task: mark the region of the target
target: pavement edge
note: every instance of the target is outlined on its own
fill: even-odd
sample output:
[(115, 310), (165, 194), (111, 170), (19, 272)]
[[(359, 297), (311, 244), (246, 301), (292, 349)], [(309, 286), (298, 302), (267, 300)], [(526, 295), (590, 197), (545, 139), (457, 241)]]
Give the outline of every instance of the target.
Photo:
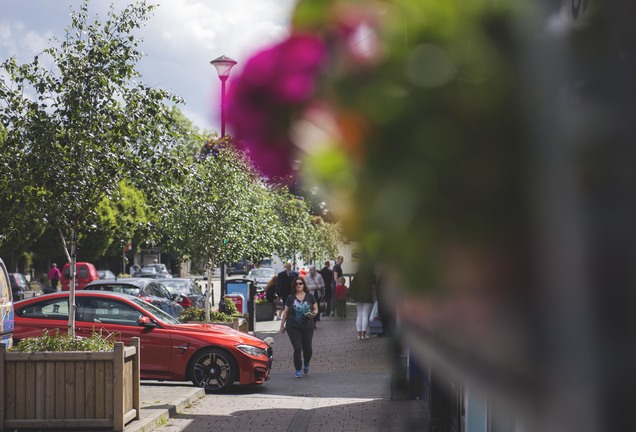
[(171, 417), (175, 416), (189, 405), (205, 395), (205, 390), (202, 388), (193, 388), (191, 392), (185, 396), (176, 399), (167, 404), (161, 405), (161, 408), (146, 407), (141, 409), (152, 411), (150, 414), (130, 423), (124, 428), (124, 432), (149, 432), (162, 425)]

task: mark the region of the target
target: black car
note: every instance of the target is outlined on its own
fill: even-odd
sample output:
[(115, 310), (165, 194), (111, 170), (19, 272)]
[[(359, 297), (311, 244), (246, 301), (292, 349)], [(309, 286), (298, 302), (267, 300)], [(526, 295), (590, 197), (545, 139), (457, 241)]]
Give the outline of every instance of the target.
[(10, 273), (8, 274), (12, 290), (13, 298), (14, 301), (22, 300), (28, 298), (35, 297), (35, 291), (31, 289), (30, 285), (23, 274), (19, 273)]
[(202, 308), (204, 307), (205, 295), (195, 280), (188, 278), (165, 278), (161, 279), (155, 279), (159, 282), (168, 289), (168, 290), (173, 296), (177, 295), (181, 295), (181, 301), (177, 300), (181, 306), (185, 308), (191, 307)]
[(180, 296), (174, 296), (160, 283), (153, 279), (147, 278), (122, 278), (115, 280), (97, 280), (90, 283), (83, 289), (88, 290), (97, 290), (108, 291), (132, 295), (143, 299), (158, 307), (176, 318), (180, 317), (183, 308), (176, 300), (180, 300)]

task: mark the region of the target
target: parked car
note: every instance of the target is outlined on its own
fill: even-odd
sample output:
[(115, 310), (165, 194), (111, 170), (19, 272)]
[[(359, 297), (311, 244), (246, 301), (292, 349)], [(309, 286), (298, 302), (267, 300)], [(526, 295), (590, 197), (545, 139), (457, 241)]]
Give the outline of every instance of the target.
[[(209, 323), (183, 323), (142, 299), (124, 294), (101, 291), (84, 290), (76, 292), (76, 335), (89, 337), (94, 331), (113, 335), (117, 340), (129, 344), (132, 337), (140, 337), (142, 353), (140, 359), (141, 379), (191, 381), (194, 385), (204, 387), (210, 392), (224, 389), (236, 382), (242, 385), (262, 384), (268, 379), (272, 362), (272, 351), (270, 346), (256, 337), (232, 329), (226, 326)], [(18, 341), (25, 338), (41, 336), (43, 331), (66, 333), (68, 321), (68, 293), (61, 292), (20, 301), (15, 306), (15, 326), (14, 339)]]
[(263, 298), (267, 284), (277, 273), (271, 268), (256, 268), (249, 271), (247, 277), (253, 279), (255, 282), (257, 295), (261, 298)]
[[(161, 279), (155, 279), (167, 288), (172, 295), (179, 295), (182, 300), (177, 300), (182, 307), (186, 308), (190, 307), (203, 308), (205, 303), (205, 294), (195, 280), (188, 278), (165, 278)], [(214, 302), (212, 298), (212, 303)]]
[(172, 276), (168, 274), (164, 274), (153, 272), (148, 273), (146, 272), (139, 272), (141, 273), (136, 273), (134, 277), (139, 278), (146, 278), (159, 279), (172, 278)]
[(168, 290), (161, 284), (151, 279), (145, 278), (124, 278), (115, 280), (97, 280), (92, 282), (85, 287), (85, 290), (97, 291), (107, 291), (127, 294), (141, 298), (149, 302), (158, 307), (165, 312), (176, 318), (180, 317), (183, 308), (176, 300), (180, 296), (172, 296)]
[(99, 280), (100, 279), (115, 279), (117, 278), (115, 274), (112, 271), (108, 270), (97, 270)]
[(19, 273), (9, 273), (8, 275), (13, 295), (13, 300), (17, 301), (36, 296), (35, 295), (35, 291), (31, 289), (30, 285), (23, 274)]
[(170, 275), (170, 273), (167, 268), (165, 264), (161, 263), (156, 263), (152, 264), (148, 264), (140, 268), (140, 273), (158, 273), (164, 275)]
[[(99, 278), (96, 267), (91, 263), (85, 262), (76, 262), (76, 272), (77, 270), (75, 290), (82, 290), (89, 283)], [(62, 291), (68, 291), (71, 277), (70, 270), (70, 264), (66, 263), (63, 267), (61, 274), (61, 281)]]

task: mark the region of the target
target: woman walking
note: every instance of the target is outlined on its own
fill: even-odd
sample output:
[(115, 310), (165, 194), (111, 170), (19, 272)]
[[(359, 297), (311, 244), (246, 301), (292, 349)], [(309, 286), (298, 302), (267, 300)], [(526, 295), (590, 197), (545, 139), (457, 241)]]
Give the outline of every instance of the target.
[(293, 347), (293, 359), (295, 370), (295, 377), (300, 378), (309, 373), (309, 366), (312, 355), (312, 342), (314, 331), (314, 323), (313, 319), (318, 313), (318, 305), (314, 296), (308, 292), (307, 286), (302, 277), (296, 277), (292, 282), (292, 294), (287, 298), (282, 315), (280, 331), (283, 332), (287, 331), (291, 343)]
[(358, 340), (364, 340), (369, 339), (367, 332), (369, 328), (369, 318), (374, 301), (375, 276), (373, 271), (373, 267), (369, 266), (361, 266), (359, 270), (354, 276), (351, 283), (350, 292), (350, 296), (355, 300), (357, 313), (356, 320), (356, 328)]

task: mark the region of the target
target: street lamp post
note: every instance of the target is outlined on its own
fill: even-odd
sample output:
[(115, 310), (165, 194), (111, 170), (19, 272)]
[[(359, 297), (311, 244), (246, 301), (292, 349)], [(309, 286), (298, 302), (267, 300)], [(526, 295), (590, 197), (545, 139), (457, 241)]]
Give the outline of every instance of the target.
[[(237, 63), (236, 61), (224, 55), (223, 55), (209, 62), (216, 68), (222, 86), (221, 89), (221, 137), (225, 137), (225, 117), (226, 113), (225, 90), (225, 85), (231, 70)], [(219, 307), (222, 309), (224, 307), (225, 285), (225, 262), (221, 262), (220, 266), (221, 276), (220, 283), (221, 283)], [(212, 287), (211, 280), (211, 275), (209, 275), (208, 287)], [(212, 274), (210, 270), (208, 274)], [(208, 304), (206, 300), (206, 308)]]
[(225, 99), (225, 84), (229, 76), (231, 70), (233, 66), (237, 64), (235, 60), (223, 55), (214, 60), (210, 62), (216, 69), (220, 80), (222, 84), (221, 99), (221, 137), (225, 137), (225, 110), (226, 106)]

